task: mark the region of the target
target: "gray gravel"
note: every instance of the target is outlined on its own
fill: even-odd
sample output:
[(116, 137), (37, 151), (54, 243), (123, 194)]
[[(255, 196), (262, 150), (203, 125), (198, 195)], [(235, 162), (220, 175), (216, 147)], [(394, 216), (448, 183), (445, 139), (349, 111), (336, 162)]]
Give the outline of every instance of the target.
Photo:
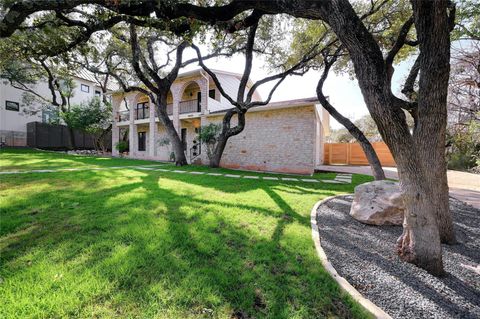
[(359, 222), (348, 216), (353, 196), (344, 196), (332, 199), (319, 207), (317, 213), (317, 220), (320, 231), (321, 244), (334, 268), (361, 293), (394, 318), (480, 318), (480, 211), (455, 199), (450, 202), (459, 244), (451, 246), (443, 245), (444, 266), (447, 274), (444, 278), (436, 278), (416, 266), (400, 261), (394, 250), (395, 242), (402, 232), (401, 226), (369, 226)]

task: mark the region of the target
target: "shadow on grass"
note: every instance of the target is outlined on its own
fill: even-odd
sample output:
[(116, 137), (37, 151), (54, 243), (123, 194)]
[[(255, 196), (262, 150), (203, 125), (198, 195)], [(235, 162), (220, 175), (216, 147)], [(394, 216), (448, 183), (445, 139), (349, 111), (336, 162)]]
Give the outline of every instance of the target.
[[(122, 316), (153, 316), (160, 313), (173, 317), (208, 317), (212, 312), (219, 317), (260, 318), (319, 317), (338, 316), (344, 318), (361, 316), (360, 310), (341, 294), (333, 281), (320, 266), (311, 242), (308, 211), (302, 216), (294, 206), (304, 192), (317, 198), (345, 191), (345, 185), (294, 185), (286, 183), (185, 175), (129, 170), (135, 172), (130, 176), (120, 171), (84, 172), (49, 175), (33, 175), (36, 183), (71, 183), (72, 187), (34, 193), (21, 200), (4, 205), (4, 219), (21, 219), (20, 223), (5, 232), (1, 241), (4, 289), (14, 286), (26, 276), (25, 285), (32, 285), (31, 289), (44, 291), (46, 299), (56, 291), (48, 288), (49, 281), (40, 274), (32, 283), (28, 278), (29, 271), (39, 271), (34, 265), (47, 263), (53, 268), (62, 265), (75, 277), (64, 291), (65, 298), (75, 294), (85, 296), (76, 302), (52, 305), (44, 315), (73, 314), (93, 306), (103, 307), (110, 303)], [(23, 176), (12, 183), (18, 186), (30, 183), (33, 176)], [(31, 306), (41, 308), (43, 301), (36, 297), (30, 299)], [(75, 287), (76, 280), (92, 285)], [(11, 287), (10, 298), (20, 298)], [(119, 185), (107, 184), (118, 179)]]

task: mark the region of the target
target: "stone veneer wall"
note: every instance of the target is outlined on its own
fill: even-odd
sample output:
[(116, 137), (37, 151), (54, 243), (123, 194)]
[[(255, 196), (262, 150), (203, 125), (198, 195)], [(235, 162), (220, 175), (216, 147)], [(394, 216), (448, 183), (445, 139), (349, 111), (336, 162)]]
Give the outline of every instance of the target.
[[(229, 139), (221, 163), (221, 167), (288, 173), (309, 174), (313, 173), (315, 165), (315, 131), (316, 133), (314, 105), (303, 107), (256, 112), (249, 112), (246, 116), (246, 126), (242, 133)], [(218, 122), (222, 121), (222, 116), (208, 116), (208, 122)]]

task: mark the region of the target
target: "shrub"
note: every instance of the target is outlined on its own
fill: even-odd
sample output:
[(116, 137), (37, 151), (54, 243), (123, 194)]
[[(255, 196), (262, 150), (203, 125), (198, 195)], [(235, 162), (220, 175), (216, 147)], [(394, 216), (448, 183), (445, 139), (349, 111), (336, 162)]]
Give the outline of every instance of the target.
[(127, 141), (123, 141), (123, 140), (116, 143), (115, 148), (121, 153), (122, 153), (126, 152), (129, 148), (129, 143)]

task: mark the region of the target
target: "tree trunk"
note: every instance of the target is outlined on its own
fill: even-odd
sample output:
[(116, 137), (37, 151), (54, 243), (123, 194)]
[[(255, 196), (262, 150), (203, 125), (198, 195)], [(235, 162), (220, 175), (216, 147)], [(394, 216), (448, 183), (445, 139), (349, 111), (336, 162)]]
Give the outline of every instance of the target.
[(397, 240), (397, 251), (400, 257), (404, 260), (412, 263), (426, 270), (436, 276), (444, 275), (442, 257), (442, 248), (441, 248), (438, 228), (435, 217), (435, 206), (429, 192), (421, 173), (416, 168), (411, 168), (406, 172), (402, 172), (401, 185), (405, 206), (405, 211), (402, 236)]
[(351, 135), (359, 142), (366, 156), (368, 162), (370, 166), (375, 180), (385, 180), (385, 174), (382, 167), (381, 163), (373, 147), (361, 130), (357, 127), (347, 118), (341, 115), (328, 101), (322, 94), (318, 94), (320, 101), (322, 105), (329, 113), (333, 117), (348, 130)]
[(159, 103), (157, 106), (157, 111), (159, 118), (161, 122), (165, 127), (171, 143), (173, 151), (175, 155), (175, 164), (178, 166), (183, 166), (188, 164), (185, 153), (183, 144), (174, 126), (167, 113), (166, 108), (167, 103), (166, 94), (163, 96), (158, 96), (157, 98)]
[(228, 139), (224, 134), (221, 134), (218, 141), (211, 158), (210, 159), (209, 166), (213, 168), (217, 168), (220, 166), (220, 162)]
[[(449, 51), (448, 34), (446, 23), (447, 14), (446, 5), (447, 1), (418, 1), (417, 5), (422, 7), (421, 14), (414, 4), (415, 21), (421, 54), (427, 51), (432, 54), (424, 56), (425, 60), (421, 70), (419, 92), (417, 126), (421, 128), (419, 132), (410, 133), (405, 117), (397, 98), (392, 93), (387, 68), (381, 51), (376, 41), (359, 18), (349, 2), (345, 0), (338, 0), (329, 2), (321, 2), (325, 7), (321, 11), (322, 17), (331, 27), (348, 51), (354, 66), (356, 76), (366, 104), (384, 140), (391, 150), (398, 167), (401, 188), (405, 198), (404, 235), (398, 240), (398, 252), (403, 259), (425, 269), (435, 275), (443, 275), (443, 270), (440, 237), (436, 219), (438, 215), (433, 200), (431, 184), (437, 182), (429, 171), (437, 169), (436, 164), (441, 163), (434, 158), (430, 163), (426, 160), (430, 154), (435, 154), (440, 146), (437, 142), (444, 133), (445, 124), (442, 111), (446, 108), (446, 102), (439, 97), (447, 92), (445, 85), (448, 81), (448, 63), (444, 53)], [(438, 111), (439, 120), (435, 115)]]
[[(446, 163), (443, 167), (437, 160), (438, 166), (434, 166), (438, 169), (428, 170), (427, 173), (429, 185), (432, 192), (431, 196), (433, 200), (440, 237), (441, 242), (447, 244), (456, 244), (456, 238), (453, 225), (453, 221), (449, 206), (449, 190), (446, 171)], [(438, 160), (446, 162), (444, 157), (443, 157)]]
[(188, 164), (186, 158), (183, 144), (172, 122), (169, 118), (168, 121), (163, 122), (164, 125), (166, 129), (168, 135), (172, 144), (172, 148), (175, 155), (175, 165), (178, 166), (183, 166)]
[(317, 96), (323, 108), (348, 130), (351, 135), (359, 142), (365, 154), (375, 180), (385, 180), (385, 175), (378, 157), (373, 147), (361, 130), (357, 127), (347, 118), (341, 115), (329, 101), (323, 92), (323, 86), (328, 75), (330, 69), (335, 62), (337, 58), (335, 55), (330, 61), (324, 59), (324, 70), (316, 88)]
[(412, 4), (414, 15), (415, 26), (417, 30), (420, 51), (419, 64), (420, 68), (417, 121), (422, 124), (416, 126), (414, 133), (415, 142), (419, 155), (423, 161), (425, 172), (425, 177), (431, 192), (430, 197), (433, 203), (434, 212), (438, 225), (441, 242), (451, 244), (456, 242), (452, 218), (449, 208), (447, 169), (445, 154), (447, 114), (447, 97), (450, 68), (450, 28), (448, 10), (448, 1), (427, 1), (413, 0)]

